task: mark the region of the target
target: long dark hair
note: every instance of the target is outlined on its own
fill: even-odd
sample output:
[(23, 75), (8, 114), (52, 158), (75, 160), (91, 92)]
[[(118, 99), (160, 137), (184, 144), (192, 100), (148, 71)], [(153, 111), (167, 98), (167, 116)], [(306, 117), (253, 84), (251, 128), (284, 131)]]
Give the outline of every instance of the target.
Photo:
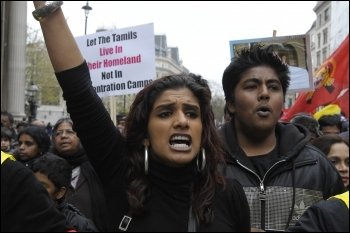
[(313, 140), (312, 145), (313, 145), (320, 149), (326, 156), (328, 155), (333, 144), (340, 143), (345, 143), (349, 148), (349, 140), (341, 137), (341, 136), (334, 134), (330, 134), (328, 135), (324, 135), (317, 138)]
[(129, 155), (130, 167), (128, 176), (130, 181), (127, 193), (130, 207), (134, 213), (140, 213), (143, 209), (143, 204), (149, 193), (147, 178), (144, 169), (144, 153), (143, 140), (148, 137), (148, 133), (147, 126), (152, 108), (157, 98), (165, 91), (171, 89), (177, 89), (185, 87), (191, 90), (198, 99), (201, 111), (201, 118), (203, 127), (201, 147), (205, 149), (206, 153), (207, 166), (204, 171), (200, 173), (200, 178), (195, 182), (192, 197), (192, 207), (197, 219), (201, 222), (208, 223), (212, 218), (212, 205), (217, 183), (225, 184), (217, 169), (218, 163), (224, 161), (221, 141), (218, 135), (214, 122), (214, 116), (211, 105), (211, 92), (206, 80), (197, 75), (191, 74), (180, 74), (178, 75), (172, 75), (163, 77), (154, 81), (138, 93), (132, 105), (126, 121), (126, 139), (129, 146), (130, 157)]

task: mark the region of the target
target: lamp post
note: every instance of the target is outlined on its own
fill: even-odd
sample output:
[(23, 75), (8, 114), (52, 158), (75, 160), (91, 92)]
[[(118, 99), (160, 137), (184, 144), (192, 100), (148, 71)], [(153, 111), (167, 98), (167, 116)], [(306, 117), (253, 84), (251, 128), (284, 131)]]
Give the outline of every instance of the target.
[(85, 14), (85, 36), (87, 32), (87, 22), (89, 11), (92, 10), (92, 7), (89, 6), (88, 1), (87, 1), (85, 6), (82, 7), (83, 10), (84, 8)]
[(27, 94), (28, 108), (28, 121), (30, 122), (34, 119), (36, 118), (37, 112), (37, 101), (39, 89), (37, 85), (36, 86), (32, 80), (27, 90)]

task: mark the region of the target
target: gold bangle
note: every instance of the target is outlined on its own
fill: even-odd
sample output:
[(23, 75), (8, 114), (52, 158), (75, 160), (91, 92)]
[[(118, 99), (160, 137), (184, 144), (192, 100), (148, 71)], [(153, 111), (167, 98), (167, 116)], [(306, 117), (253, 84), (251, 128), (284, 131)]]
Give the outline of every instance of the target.
[(32, 12), (33, 17), (38, 21), (40, 22), (40, 21), (54, 12), (63, 5), (63, 1), (54, 1), (52, 2), (48, 2), (43, 6), (38, 8)]

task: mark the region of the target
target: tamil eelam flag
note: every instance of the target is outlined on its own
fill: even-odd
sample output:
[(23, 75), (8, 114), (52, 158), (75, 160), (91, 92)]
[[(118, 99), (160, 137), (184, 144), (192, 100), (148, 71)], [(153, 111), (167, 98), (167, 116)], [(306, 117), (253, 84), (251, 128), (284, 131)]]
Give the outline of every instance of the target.
[[(310, 113), (311, 114), (315, 113), (316, 109), (321, 106), (325, 106), (331, 103), (335, 102), (342, 92), (346, 91), (349, 87), (349, 34), (341, 44), (332, 54), (321, 66), (316, 73), (314, 80), (314, 85), (315, 89), (313, 91), (305, 92), (300, 93), (295, 102), (290, 108), (284, 111), (280, 121), (288, 121), (296, 114), (302, 112)], [(348, 105), (348, 99), (347, 102)]]

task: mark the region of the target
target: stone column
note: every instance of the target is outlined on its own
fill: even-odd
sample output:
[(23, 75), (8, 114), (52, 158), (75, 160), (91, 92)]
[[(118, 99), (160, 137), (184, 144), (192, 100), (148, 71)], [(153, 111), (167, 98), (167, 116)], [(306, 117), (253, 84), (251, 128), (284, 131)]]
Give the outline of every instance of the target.
[(20, 121), (25, 115), (25, 79), (26, 57), (25, 48), (26, 50), (27, 18), (27, 1), (8, 1), (9, 6), (8, 19), (8, 27), (7, 68), (7, 77), (4, 77), (5, 82), (4, 83), (7, 90), (7, 100), (6, 107), (8, 112), (12, 113), (16, 121)]

